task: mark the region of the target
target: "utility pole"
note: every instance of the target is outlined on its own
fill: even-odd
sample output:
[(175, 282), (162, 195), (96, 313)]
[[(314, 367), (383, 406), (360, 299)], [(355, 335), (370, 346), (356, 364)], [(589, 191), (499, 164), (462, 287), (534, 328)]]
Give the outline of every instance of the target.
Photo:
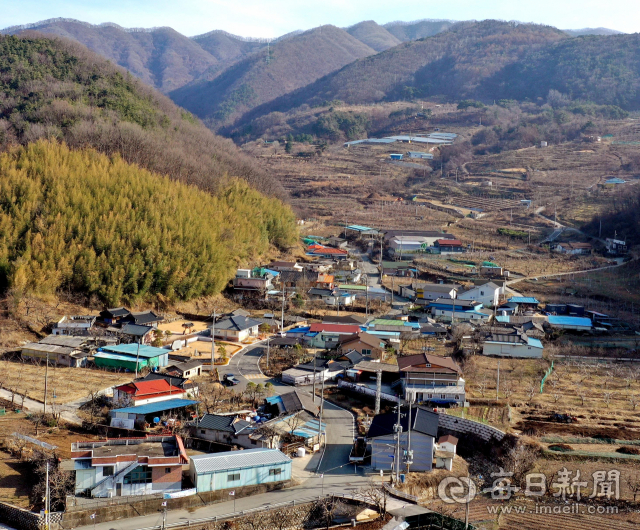
[(497, 377), (496, 396), (496, 401), (500, 400), (499, 399), (499, 394), (500, 374), (500, 360), (498, 360), (497, 367)]
[(451, 326), (451, 330), (453, 333), (453, 328), (455, 321), (455, 302), (457, 291), (456, 293), (455, 288), (452, 297), (452, 315)]
[(391, 299), (391, 303), (393, 307), (394, 300), (395, 282), (395, 276), (392, 276), (392, 282)]
[(316, 396), (316, 362), (317, 356), (314, 352), (313, 374), (313, 387), (312, 396), (313, 402), (315, 402)]
[(318, 432), (319, 434), (318, 439), (319, 443), (321, 443), (322, 431), (322, 423), (324, 403), (324, 390), (325, 384), (324, 373), (322, 377), (321, 393), (320, 412), (319, 419)]
[(46, 464), (46, 476), (45, 499), (45, 530), (49, 530), (49, 522), (50, 514), (49, 516), (50, 506), (50, 499), (49, 476), (49, 462), (47, 459)]
[(135, 379), (139, 378), (138, 377), (139, 354), (141, 337), (138, 339), (137, 346), (136, 362), (135, 371)]
[(377, 370), (376, 373), (376, 385), (375, 408), (375, 415), (378, 415), (380, 412), (381, 390), (381, 374), (382, 376), (381, 370)]
[(214, 308), (212, 316), (212, 322), (211, 335), (212, 339), (211, 356), (211, 366), (210, 375), (212, 376), (214, 371), (215, 359), (215, 329), (216, 315), (216, 311)]
[(269, 363), (270, 345), (270, 338), (272, 337), (268, 337), (267, 340), (267, 348), (266, 361), (266, 365), (267, 371), (269, 368)]
[(284, 320), (285, 300), (285, 285), (283, 279), (281, 275), (281, 279), (282, 299), (281, 322), (281, 331), (285, 330), (284, 329)]
[(49, 351), (48, 353), (47, 351), (46, 356), (45, 378), (44, 394), (43, 415), (46, 415), (47, 401), (48, 379), (48, 375), (49, 355)]
[(396, 434), (396, 456), (395, 460), (396, 468), (396, 485), (399, 481), (400, 459), (400, 446), (402, 429), (401, 420), (401, 403), (398, 401), (397, 410), (398, 411), (397, 424), (393, 427)]
[(406, 471), (408, 475), (410, 466), (413, 462), (412, 461), (413, 454), (411, 448), (411, 427), (413, 419), (412, 414), (412, 407), (415, 395), (416, 394), (412, 394), (409, 398), (408, 431), (407, 457), (406, 460)]

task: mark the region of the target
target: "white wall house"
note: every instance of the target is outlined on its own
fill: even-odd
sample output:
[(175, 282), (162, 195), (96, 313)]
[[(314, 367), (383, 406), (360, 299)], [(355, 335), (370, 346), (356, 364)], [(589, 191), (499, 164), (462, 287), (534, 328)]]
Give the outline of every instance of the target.
[(481, 302), (486, 307), (492, 307), (498, 305), (501, 287), (491, 282), (478, 286), (476, 286), (464, 292), (458, 293), (457, 298), (459, 300), (473, 300)]

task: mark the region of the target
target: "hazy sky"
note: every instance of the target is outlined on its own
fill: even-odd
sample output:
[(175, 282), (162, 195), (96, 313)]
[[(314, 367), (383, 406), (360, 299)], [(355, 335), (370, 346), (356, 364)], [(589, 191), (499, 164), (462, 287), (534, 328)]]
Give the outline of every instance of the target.
[(186, 35), (192, 36), (216, 29), (223, 29), (237, 35), (259, 37), (275, 37), (297, 29), (308, 29), (323, 24), (332, 24), (342, 27), (372, 19), (381, 24), (396, 20), (408, 21), (426, 18), (462, 20), (490, 18), (549, 24), (564, 29), (574, 29), (586, 27), (606, 27), (630, 33), (640, 31), (640, 11), (637, 7), (637, 0), (539, 0), (405, 0), (400, 2), (385, 0), (114, 0), (0, 0), (0, 28), (57, 17), (73, 18), (93, 23), (114, 22), (125, 27), (169, 26)]

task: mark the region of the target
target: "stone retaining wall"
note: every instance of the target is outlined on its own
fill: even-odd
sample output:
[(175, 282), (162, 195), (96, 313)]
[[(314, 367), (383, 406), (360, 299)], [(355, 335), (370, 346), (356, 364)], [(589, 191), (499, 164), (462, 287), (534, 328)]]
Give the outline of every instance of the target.
[[(45, 518), (38, 513), (32, 512), (28, 510), (5, 503), (0, 502), (0, 522), (4, 523), (22, 530), (46, 530)], [(58, 530), (60, 528), (60, 522), (63, 514), (57, 512), (50, 514), (49, 519), (50, 524), (49, 526), (50, 530)]]
[(504, 432), (494, 427), (476, 421), (458, 417), (445, 414), (439, 414), (439, 428), (466, 434), (471, 434), (476, 436), (486, 442), (493, 440), (500, 441), (504, 438), (505, 434)]

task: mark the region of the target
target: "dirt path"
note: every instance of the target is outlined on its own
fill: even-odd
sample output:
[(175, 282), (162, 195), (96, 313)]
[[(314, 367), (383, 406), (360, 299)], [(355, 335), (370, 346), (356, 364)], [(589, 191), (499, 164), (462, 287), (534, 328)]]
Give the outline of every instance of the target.
[(533, 276), (529, 276), (516, 279), (508, 281), (505, 285), (509, 286), (521, 281), (525, 280), (534, 279), (544, 279), (552, 277), (557, 277), (570, 275), (574, 274), (578, 274), (594, 272), (604, 270), (615, 268), (622, 266), (625, 263), (617, 263), (619, 264), (595, 268), (576, 271), (572, 271), (559, 273), (545, 274), (541, 274)]

